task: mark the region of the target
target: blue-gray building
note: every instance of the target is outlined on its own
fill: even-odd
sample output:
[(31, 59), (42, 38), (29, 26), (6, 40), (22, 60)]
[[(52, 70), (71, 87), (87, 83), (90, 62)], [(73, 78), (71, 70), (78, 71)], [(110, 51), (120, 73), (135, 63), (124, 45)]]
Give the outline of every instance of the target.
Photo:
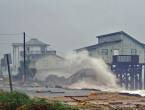
[[(75, 53), (78, 53), (84, 50), (87, 50), (90, 56), (93, 57), (99, 57), (101, 56), (104, 60), (105, 62), (111, 64), (113, 60), (113, 56), (116, 55), (139, 55), (139, 63), (144, 63), (145, 61), (145, 44), (142, 43), (132, 37), (126, 33), (122, 31), (118, 32), (102, 35), (95, 37), (98, 38), (98, 44), (93, 45), (85, 47), (78, 49), (74, 50), (77, 52)], [(125, 60), (130, 60), (128, 59), (127, 59)]]

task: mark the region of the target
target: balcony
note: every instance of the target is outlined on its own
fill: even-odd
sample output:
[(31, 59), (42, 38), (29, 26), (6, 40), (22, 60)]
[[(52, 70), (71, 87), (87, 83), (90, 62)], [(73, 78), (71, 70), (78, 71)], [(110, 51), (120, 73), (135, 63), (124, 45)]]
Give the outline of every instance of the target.
[[(51, 53), (56, 54), (56, 51), (25, 51), (25, 55), (34, 55), (47, 54)], [(20, 56), (24, 56), (24, 51), (20, 51)]]
[(113, 57), (113, 64), (139, 64), (139, 55), (116, 55), (114, 56)]

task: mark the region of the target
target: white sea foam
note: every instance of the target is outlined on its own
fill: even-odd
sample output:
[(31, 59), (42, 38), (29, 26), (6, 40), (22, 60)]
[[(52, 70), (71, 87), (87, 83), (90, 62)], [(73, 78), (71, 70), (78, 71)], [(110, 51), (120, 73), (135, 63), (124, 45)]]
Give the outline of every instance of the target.
[(76, 55), (71, 55), (73, 54), (68, 55), (68, 58), (70, 62), (68, 63), (74, 64), (77, 69), (78, 67), (78, 70), (87, 68), (91, 68), (91, 69), (95, 70), (96, 74), (96, 81), (92, 80), (86, 81), (79, 80), (79, 81), (75, 83), (68, 87), (73, 88), (79, 89), (84, 88), (93, 88), (108, 91), (106, 90), (116, 91), (122, 89), (117, 85), (116, 81), (117, 81), (116, 77), (111, 71), (109, 67), (104, 61), (101, 57), (95, 58), (93, 58), (89, 56), (87, 51), (84, 51)]

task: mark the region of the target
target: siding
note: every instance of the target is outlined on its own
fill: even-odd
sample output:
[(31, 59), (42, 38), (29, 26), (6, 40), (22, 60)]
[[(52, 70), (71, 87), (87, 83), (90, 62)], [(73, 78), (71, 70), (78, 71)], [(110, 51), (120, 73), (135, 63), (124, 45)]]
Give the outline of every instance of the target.
[[(113, 54), (114, 50), (114, 49), (118, 49), (119, 51), (119, 55), (131, 55), (131, 49), (136, 49), (137, 51), (137, 55), (139, 55), (139, 63), (144, 63), (144, 48), (136, 42), (128, 37), (124, 35), (121, 35), (121, 37), (123, 40), (121, 42), (107, 45), (104, 45), (97, 48), (98, 55), (99, 55), (104, 59), (106, 63), (110, 63), (112, 62), (112, 58), (114, 53)], [(102, 55), (102, 49), (108, 49), (108, 55)]]
[(139, 63), (144, 63), (144, 48), (136, 42), (131, 39), (130, 38), (125, 36), (126, 35), (122, 35), (123, 39), (123, 42), (121, 42), (121, 47), (122, 47), (119, 52), (120, 55), (131, 55), (131, 49), (136, 49), (137, 51), (137, 55), (139, 55)]
[(20, 60), (19, 55), (19, 47), (14, 47), (14, 54), (13, 59), (14, 57), (13, 62), (13, 64), (17, 71), (17, 67), (18, 68), (20, 64), (19, 63), (19, 58)]
[[(143, 47), (141, 45), (130, 38), (124, 35), (124, 34), (120, 34), (118, 35), (110, 36), (106, 37), (98, 38), (98, 42), (100, 43), (115, 41), (121, 40), (120, 42), (108, 44), (106, 43), (106, 44), (94, 47), (93, 48), (88, 50), (88, 51), (92, 58), (93, 57), (102, 57), (106, 63), (112, 63), (112, 59), (114, 54), (114, 50), (117, 49), (119, 53), (119, 55), (131, 55), (131, 49), (136, 49), (137, 51), (137, 55), (139, 55), (139, 63), (144, 63), (145, 61), (145, 51)], [(108, 55), (102, 55), (102, 49), (108, 49)], [(82, 50), (78, 50), (80, 51), (76, 51), (76, 53), (78, 53)], [(94, 49), (95, 48), (97, 49)]]
[[(65, 60), (63, 58), (55, 56), (56, 55), (48, 55), (48, 56), (41, 58), (36, 61), (36, 69), (38, 70), (49, 69), (53, 69), (60, 68), (64, 67), (64, 63)], [(61, 65), (57, 65), (57, 61), (59, 61), (63, 62), (63, 64)], [(47, 61), (48, 62), (46, 67), (45, 65), (44, 67), (43, 61)]]
[[(112, 57), (114, 53), (114, 49), (118, 49), (118, 51), (121, 47), (121, 42), (117, 42), (119, 43), (114, 43), (110, 44), (106, 45), (108, 44), (101, 46), (97, 47), (97, 54), (98, 52), (97, 56), (102, 57), (106, 63), (111, 63), (112, 61)], [(102, 55), (102, 49), (108, 49), (108, 55)]]
[(96, 51), (97, 53), (96, 48), (92, 48), (94, 49), (89, 49), (88, 52), (91, 57), (96, 57)]

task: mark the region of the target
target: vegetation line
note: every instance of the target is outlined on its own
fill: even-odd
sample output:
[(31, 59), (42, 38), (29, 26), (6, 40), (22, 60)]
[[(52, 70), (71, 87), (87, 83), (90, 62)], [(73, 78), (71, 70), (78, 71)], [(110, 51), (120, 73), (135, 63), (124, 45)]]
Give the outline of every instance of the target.
[(34, 98), (32, 99), (24, 93), (22, 92), (15, 91), (11, 93), (3, 90), (0, 90), (0, 110), (37, 110), (35, 109), (40, 110), (76, 110), (78, 109), (71, 106), (64, 104), (60, 103), (62, 102), (49, 100), (42, 98)]

